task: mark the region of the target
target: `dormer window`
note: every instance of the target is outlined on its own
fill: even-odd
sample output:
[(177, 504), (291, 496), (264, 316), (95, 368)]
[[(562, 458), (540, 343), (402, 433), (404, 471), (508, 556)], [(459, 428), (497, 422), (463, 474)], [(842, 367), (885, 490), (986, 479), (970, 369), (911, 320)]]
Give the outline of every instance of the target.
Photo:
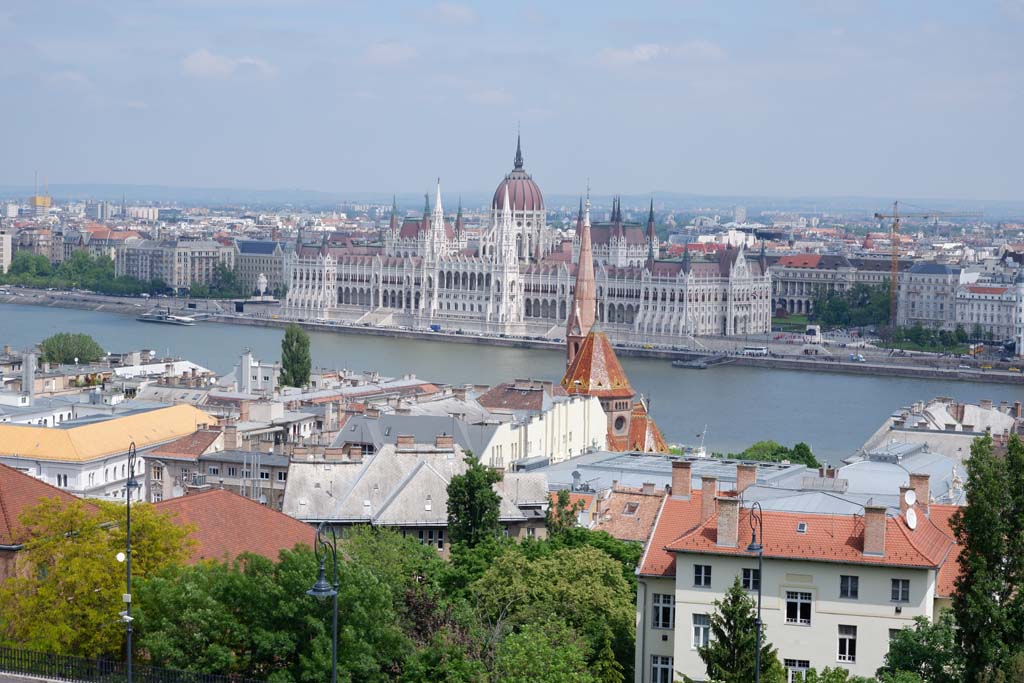
[(803, 534), (807, 532), (808, 527), (806, 522), (799, 522), (797, 525), (797, 533), (799, 533)]
[(626, 516), (634, 516), (637, 514), (639, 507), (639, 503), (635, 502), (628, 502), (625, 506), (622, 514)]

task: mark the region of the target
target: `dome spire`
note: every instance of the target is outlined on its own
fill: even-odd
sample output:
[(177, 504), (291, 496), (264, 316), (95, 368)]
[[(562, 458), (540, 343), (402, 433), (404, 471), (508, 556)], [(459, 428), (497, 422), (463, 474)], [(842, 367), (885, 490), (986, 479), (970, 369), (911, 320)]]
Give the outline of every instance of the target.
[(514, 169), (523, 169), (524, 165), (523, 157), (521, 149), (521, 135), (517, 130), (517, 146), (516, 153), (514, 161)]

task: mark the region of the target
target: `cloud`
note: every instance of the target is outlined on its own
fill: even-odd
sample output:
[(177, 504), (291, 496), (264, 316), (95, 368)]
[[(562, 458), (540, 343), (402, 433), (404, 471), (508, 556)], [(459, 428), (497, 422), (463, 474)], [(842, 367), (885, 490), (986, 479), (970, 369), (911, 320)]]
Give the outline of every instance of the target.
[(459, 25), (465, 25), (470, 24), (476, 21), (477, 15), (474, 9), (468, 6), (451, 2), (439, 2), (435, 7), (435, 14), (443, 21), (450, 24)]
[(615, 68), (630, 67), (662, 60), (713, 61), (721, 59), (724, 55), (723, 49), (718, 45), (709, 41), (695, 40), (676, 45), (665, 45), (653, 43), (639, 44), (625, 48), (607, 48), (601, 51), (598, 56), (598, 61), (606, 66)]
[(252, 57), (244, 57), (234, 58), (214, 53), (204, 48), (200, 48), (187, 55), (182, 61), (182, 66), (185, 73), (196, 78), (213, 79), (227, 79), (240, 72), (254, 72), (262, 77), (272, 75), (273, 69), (269, 64), (260, 59)]
[(477, 103), (487, 105), (503, 105), (510, 104), (513, 100), (512, 96), (504, 90), (498, 89), (485, 89), (472, 92), (468, 95), (469, 99)]
[(372, 64), (387, 66), (395, 65), (403, 63), (415, 58), (417, 52), (415, 48), (406, 44), (395, 42), (389, 42), (387, 43), (378, 43), (370, 46), (365, 52), (364, 57), (365, 61)]

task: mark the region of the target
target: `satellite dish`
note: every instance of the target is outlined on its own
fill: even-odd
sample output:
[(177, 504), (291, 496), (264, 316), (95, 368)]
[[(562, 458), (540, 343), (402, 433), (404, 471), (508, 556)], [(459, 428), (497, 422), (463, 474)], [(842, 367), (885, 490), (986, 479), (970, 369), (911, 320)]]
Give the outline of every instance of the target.
[(909, 529), (914, 530), (917, 525), (917, 515), (915, 509), (908, 509), (905, 514), (905, 520)]
[(904, 499), (905, 503), (909, 506), (913, 506), (916, 502), (916, 490), (910, 489), (904, 492)]

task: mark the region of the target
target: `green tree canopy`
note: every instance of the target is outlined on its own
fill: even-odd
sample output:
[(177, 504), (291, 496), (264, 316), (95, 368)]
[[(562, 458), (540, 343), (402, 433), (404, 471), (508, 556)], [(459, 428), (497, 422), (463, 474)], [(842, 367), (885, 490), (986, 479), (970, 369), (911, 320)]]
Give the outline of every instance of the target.
[(472, 454), (464, 458), (468, 468), (464, 474), (452, 476), (447, 489), (448, 497), (448, 534), (453, 544), (464, 544), (473, 548), (485, 539), (496, 537), (502, 533), (499, 521), (500, 507), (500, 497), (491, 487), (502, 479), (500, 472), (482, 465)]
[(770, 462), (780, 462), (787, 459), (790, 463), (802, 464), (810, 468), (818, 468), (820, 464), (807, 444), (802, 442), (798, 443), (791, 449), (774, 441), (766, 440), (755, 443), (740, 453), (730, 454), (729, 458)]
[[(125, 547), (125, 506), (102, 501), (66, 503), (54, 498), (45, 500), (24, 512), (20, 519), (28, 538), (18, 555), (19, 573), (0, 585), (0, 636), (5, 643), (40, 651), (91, 657), (116, 653), (123, 645), (123, 625), (117, 617), (125, 587), (125, 566), (115, 558)], [(190, 555), (192, 544), (187, 538), (190, 529), (179, 526), (150, 505), (142, 503), (132, 505), (132, 577), (144, 578), (168, 566), (180, 564)]]
[(550, 504), (546, 514), (546, 524), (549, 535), (557, 535), (575, 527), (579, 513), (584, 507), (583, 501), (572, 502), (569, 490), (562, 489), (557, 492), (555, 501)]
[(894, 675), (901, 671), (915, 674), (924, 683), (960, 683), (964, 680), (963, 663), (957, 640), (956, 625), (951, 611), (945, 609), (934, 623), (928, 617), (916, 616), (913, 628), (903, 628), (891, 637), (883, 666), (876, 671), (876, 676)]
[(525, 624), (520, 630), (505, 637), (497, 649), (495, 660), (493, 683), (596, 683), (588, 671), (584, 645), (572, 629), (561, 620), (554, 619), (546, 622)]
[(307, 385), (310, 378), (312, 361), (310, 351), (310, 342), (308, 334), (297, 324), (292, 323), (287, 326), (282, 341), (282, 371), (280, 377), (280, 383), (285, 386), (302, 387)]
[(91, 363), (99, 360), (106, 355), (103, 349), (93, 338), (86, 334), (62, 332), (45, 339), (40, 345), (42, 352), (41, 361), (58, 364), (68, 364), (76, 362), (83, 363)]

